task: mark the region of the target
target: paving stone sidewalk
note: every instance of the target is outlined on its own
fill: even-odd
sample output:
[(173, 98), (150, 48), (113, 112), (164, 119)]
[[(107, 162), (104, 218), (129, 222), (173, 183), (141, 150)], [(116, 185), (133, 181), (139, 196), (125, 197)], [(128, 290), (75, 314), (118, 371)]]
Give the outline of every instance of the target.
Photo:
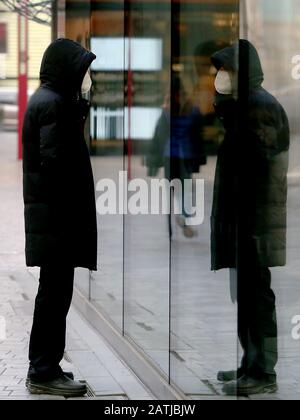
[[(5, 320), (6, 337), (3, 337), (3, 327), (0, 343), (0, 400), (15, 399), (27, 400), (54, 399), (64, 399), (60, 397), (43, 396), (34, 396), (29, 394), (25, 387), (25, 382), (28, 366), (27, 356), (29, 335), (31, 326), (34, 299), (33, 290), (37, 287), (36, 272), (26, 271), (6, 271), (2, 269), (0, 273), (0, 315), (2, 322)], [(69, 317), (66, 355), (62, 363), (63, 370), (74, 372), (76, 378), (87, 383), (89, 391), (85, 399), (123, 400), (128, 399), (154, 399), (138, 379), (122, 362), (99, 336), (72, 307)], [(23, 287), (27, 285), (31, 287)]]
[[(15, 399), (28, 400), (65, 399), (61, 397), (41, 396), (34, 396), (29, 394), (25, 386), (25, 382), (28, 366), (27, 356), (29, 335), (31, 326), (34, 300), (33, 292), (37, 287), (36, 273), (29, 270), (19, 271), (6, 271), (2, 269), (0, 273), (0, 315), (2, 322), (5, 320), (6, 337), (3, 337), (3, 327), (0, 343), (0, 400)], [(99, 336), (72, 307), (69, 317), (66, 355), (62, 363), (63, 370), (74, 372), (76, 378), (86, 382), (89, 390), (88, 394), (84, 399), (122, 400), (127, 399), (154, 399), (138, 379), (122, 362)]]

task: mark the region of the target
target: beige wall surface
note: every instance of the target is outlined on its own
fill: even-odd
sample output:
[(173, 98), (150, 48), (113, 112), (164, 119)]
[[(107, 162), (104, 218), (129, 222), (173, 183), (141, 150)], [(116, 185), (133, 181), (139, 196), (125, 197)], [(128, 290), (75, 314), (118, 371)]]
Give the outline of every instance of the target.
[[(4, 69), (5, 79), (0, 79), (0, 86), (16, 86), (17, 81), (16, 80), (18, 73), (18, 17), (17, 13), (11, 12), (0, 13), (0, 22), (3, 22), (7, 24), (7, 54), (3, 54), (1, 58), (2, 62), (2, 68)], [(51, 41), (51, 30), (50, 26), (40, 24), (33, 21), (29, 21), (29, 26), (28, 41), (29, 45), (28, 62), (28, 75), (30, 79), (36, 79), (34, 80), (29, 80), (29, 87), (34, 88), (38, 87), (38, 83), (40, 65), (43, 53), (46, 48)]]

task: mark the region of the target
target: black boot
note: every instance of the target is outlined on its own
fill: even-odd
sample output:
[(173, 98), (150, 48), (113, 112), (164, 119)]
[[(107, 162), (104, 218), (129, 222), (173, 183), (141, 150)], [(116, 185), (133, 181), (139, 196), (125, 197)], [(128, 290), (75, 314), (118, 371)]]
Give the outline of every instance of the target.
[(218, 372), (217, 376), (217, 380), (221, 382), (230, 382), (238, 379), (244, 375), (244, 372), (242, 368), (237, 369), (239, 370), (226, 371), (222, 371)]
[(259, 394), (268, 394), (275, 393), (278, 389), (277, 381), (276, 376), (272, 377), (266, 377), (258, 379), (245, 375), (240, 378), (227, 383), (223, 387), (223, 391), (226, 395), (233, 396), (245, 396)]
[(27, 387), (31, 394), (46, 394), (67, 397), (65, 398), (77, 397), (81, 397), (85, 395), (87, 391), (86, 385), (82, 383), (75, 381), (64, 375), (63, 375), (53, 380), (45, 381), (40, 381), (29, 379)]
[[(71, 372), (62, 372), (63, 374), (64, 375), (69, 378), (69, 379), (74, 380), (74, 374)], [(26, 380), (26, 386), (27, 388), (30, 380), (30, 373), (28, 372)]]

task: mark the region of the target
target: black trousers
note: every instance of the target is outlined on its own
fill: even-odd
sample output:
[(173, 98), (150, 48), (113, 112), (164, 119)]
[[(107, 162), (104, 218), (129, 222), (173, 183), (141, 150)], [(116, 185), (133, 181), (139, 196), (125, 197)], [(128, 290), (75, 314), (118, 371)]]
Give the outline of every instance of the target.
[(74, 280), (74, 267), (48, 266), (42, 266), (40, 272), (40, 276), (38, 293), (36, 298), (32, 330), (31, 333), (29, 351), (29, 360), (30, 362), (29, 375), (31, 379), (44, 380), (49, 380), (54, 379), (60, 376), (62, 371), (59, 365), (63, 358), (66, 340), (66, 319), (72, 301)]
[(238, 333), (240, 342), (244, 352), (242, 362), (242, 368), (245, 373), (255, 378), (276, 377), (275, 369), (278, 359), (278, 345), (277, 340), (278, 332), (277, 328), (276, 301), (275, 295), (271, 287), (271, 273), (269, 268), (262, 267), (257, 264), (253, 266), (241, 266), (237, 271), (238, 323)]

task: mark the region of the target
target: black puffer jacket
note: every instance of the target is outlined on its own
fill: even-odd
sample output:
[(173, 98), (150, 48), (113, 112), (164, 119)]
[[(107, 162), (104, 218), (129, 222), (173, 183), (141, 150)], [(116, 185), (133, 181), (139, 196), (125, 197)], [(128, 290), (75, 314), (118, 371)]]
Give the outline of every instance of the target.
[[(238, 44), (216, 53), (211, 60), (218, 70), (222, 67), (235, 73), (239, 67), (239, 100), (227, 95), (217, 95), (216, 110), (226, 129), (225, 138), (219, 149), (215, 180), (214, 195), (211, 223), (212, 233), (211, 237), (212, 269), (233, 268), (241, 264), (251, 265), (257, 263), (265, 267), (282, 266), (286, 264), (286, 214), (289, 137), (289, 123), (285, 112), (279, 102), (261, 86), (264, 78), (260, 61), (256, 50), (248, 41), (242, 40)], [(239, 54), (239, 61), (235, 60)]]
[(41, 85), (31, 98), (25, 116), (23, 128), (23, 157), (26, 246), (26, 261), (28, 266), (39, 266), (51, 264), (62, 264), (87, 268), (93, 270), (97, 270), (97, 233), (96, 212), (93, 176), (88, 149), (84, 137), (84, 126), (90, 104), (82, 99), (80, 91), (83, 78), (89, 67), (96, 56), (74, 41), (66, 39), (57, 39), (47, 48), (42, 61), (40, 73)]

